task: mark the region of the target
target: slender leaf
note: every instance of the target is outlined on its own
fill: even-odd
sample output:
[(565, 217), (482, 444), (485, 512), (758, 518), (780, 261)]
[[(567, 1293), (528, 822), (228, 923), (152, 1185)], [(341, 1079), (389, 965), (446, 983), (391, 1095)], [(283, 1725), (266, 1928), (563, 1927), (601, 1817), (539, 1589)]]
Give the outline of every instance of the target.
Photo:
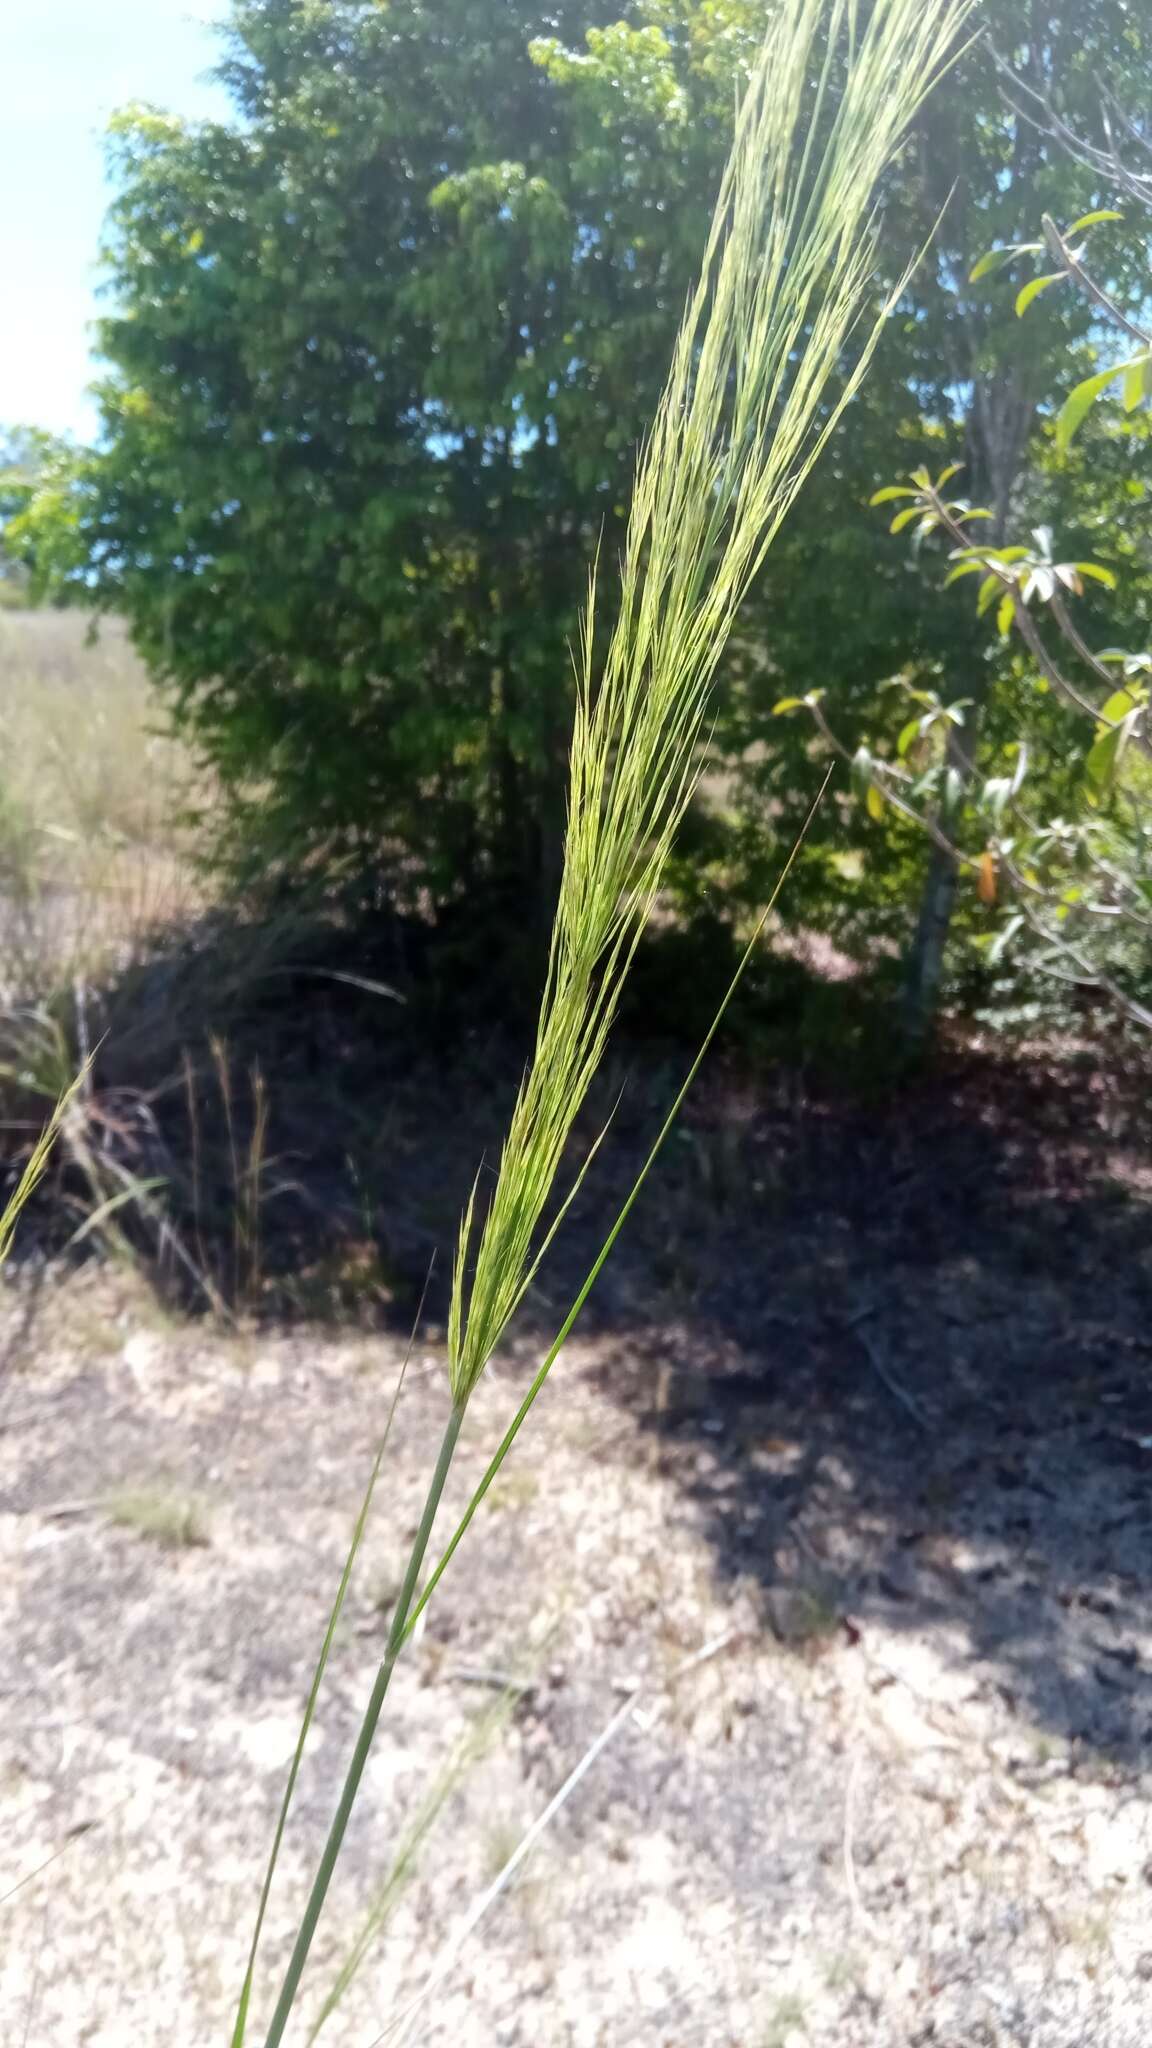
[(1059, 452), (1065, 453), (1096, 399), (1134, 364), (1146, 360), (1142, 355), (1093, 374), (1074, 387), (1058, 414), (1056, 424), (1056, 439)]
[(1081, 216), (1065, 230), (1065, 240), (1097, 224), (1109, 221), (1118, 221), (1123, 219), (1123, 214), (1115, 209), (1101, 208)]
[(1020, 290), (1015, 301), (1015, 310), (1017, 317), (1022, 317), (1029, 307), (1039, 296), (1053, 285), (1064, 280), (1068, 274), (1065, 269), (1054, 273), (1044, 274), (1033, 279)]

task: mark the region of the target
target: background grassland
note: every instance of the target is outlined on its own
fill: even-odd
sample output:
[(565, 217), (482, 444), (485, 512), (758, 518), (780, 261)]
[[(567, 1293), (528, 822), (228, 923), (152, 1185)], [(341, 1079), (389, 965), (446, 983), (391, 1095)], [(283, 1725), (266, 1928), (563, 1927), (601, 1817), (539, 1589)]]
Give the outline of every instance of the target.
[(186, 922), (204, 906), (204, 890), (195, 868), (196, 835), (187, 815), (205, 788), (186, 745), (166, 734), (154, 691), (118, 620), (102, 620), (95, 632), (81, 611), (0, 611), (0, 986), (8, 1003), (45, 1000), (78, 979), (101, 982), (139, 956), (156, 930)]

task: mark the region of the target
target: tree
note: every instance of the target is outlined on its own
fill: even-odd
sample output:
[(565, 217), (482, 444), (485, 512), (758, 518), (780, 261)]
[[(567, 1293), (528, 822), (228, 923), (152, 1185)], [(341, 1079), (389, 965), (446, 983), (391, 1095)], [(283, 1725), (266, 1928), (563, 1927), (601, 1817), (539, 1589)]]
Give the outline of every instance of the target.
[[(1044, 735), (1060, 763), (1056, 775), (1042, 754), (1040, 776), (1029, 776), (1035, 747), (1026, 712), (996, 775), (980, 762), (979, 733), (969, 732), (971, 702), (944, 703), (936, 693), (904, 685), (914, 708), (891, 751), (860, 746), (851, 765), (870, 814), (879, 820), (888, 804), (925, 831), (940, 867), (955, 878), (970, 870), (986, 906), (1006, 896), (1008, 914), (998, 929), (983, 934), (991, 960), (1020, 945), (1044, 973), (1103, 992), (1131, 1021), (1152, 1030), (1152, 1011), (1144, 992), (1152, 962), (1152, 691), (1152, 651), (1093, 647), (1075, 606), (1091, 588), (1117, 589), (1117, 573), (1100, 560), (1057, 559), (1050, 528), (1035, 527), (1030, 542), (980, 539), (979, 521), (997, 522), (993, 512), (954, 495), (957, 463), (933, 479), (925, 469), (876, 493), (873, 503), (897, 506), (892, 531), (913, 527), (918, 543), (938, 536), (951, 546), (947, 584), (978, 579), (978, 615), (991, 614), (1033, 699), (1056, 706), (1057, 729)], [(1064, 227), (1044, 214), (1039, 239), (992, 249), (973, 266), (976, 279), (1033, 258), (1055, 266), (1030, 276), (1013, 295), (1017, 318), (1054, 290), (1076, 293), (1102, 325), (1106, 362), (1074, 385), (1055, 414), (1051, 437), (1057, 458), (1065, 458), (1086, 420), (1111, 391), (1122, 395), (1123, 415), (1103, 422), (1096, 446), (1097, 498), (1101, 455), (1119, 447), (1138, 464), (1152, 440), (1152, 336), (1141, 303), (1126, 309), (1102, 282), (1094, 257), (1097, 232), (1123, 218), (1115, 208), (1099, 207)], [(1130, 477), (1123, 474), (1103, 490), (1102, 539), (1110, 555), (1142, 570), (1145, 595), (1152, 567), (1144, 520), (1132, 532)], [(1092, 155), (1140, 208), (1152, 211), (1152, 190), (1110, 152)], [(776, 709), (808, 709), (826, 743), (844, 754), (817, 692)], [(1084, 144), (1060, 122), (1057, 134), (1083, 160)], [(1053, 782), (1062, 783), (1067, 807), (1052, 810)], [(1054, 122), (1047, 101), (1025, 100)]]
[[(763, 23), (765, 0), (571, 0), (542, 10), (514, 0), (233, 0), (224, 73), (237, 100), (237, 122), (189, 125), (137, 108), (115, 124), (119, 193), (110, 222), (103, 444), (83, 466), (70, 502), (72, 568), (124, 612), (170, 700), (232, 790), (255, 866), (351, 878), (363, 900), (439, 905), (497, 885), (549, 902), (561, 824), (573, 633), (590, 552), (612, 582), (638, 442), (653, 408), (730, 132), (733, 92)], [(899, 460), (908, 469), (966, 448), (970, 489), (1004, 511), (1020, 495), (1051, 364), (1087, 347), (1089, 322), (1075, 302), (1042, 306), (1026, 339), (993, 279), (966, 283), (974, 252), (1023, 233), (1040, 203), (1066, 220), (1091, 199), (1093, 177), (1003, 104), (993, 55), (977, 47), (930, 110), (886, 192), (878, 260), (888, 279), (946, 211), (931, 254), (905, 287), (873, 374), (760, 584), (723, 678), (714, 748), (725, 805), (702, 805), (680, 851), (679, 897), (735, 917), (763, 898), (766, 871), (812, 795), (818, 766), (797, 733), (770, 718), (778, 694), (831, 684), (851, 744), (876, 725), (882, 683), (902, 670), (953, 699), (983, 694), (991, 675), (980, 631), (965, 609), (941, 610), (927, 577), (885, 550), (866, 501)], [(860, 950), (907, 943), (921, 896), (910, 1010), (926, 1019), (952, 901), (950, 876), (921, 876), (922, 847), (910, 828), (861, 820), (845, 800), (791, 893), (787, 912)], [(1101, 73), (1149, 65), (1148, 34), (1123, 0), (1000, 0), (996, 34), (1034, 80), (1086, 118)]]
[(74, 452), (69, 442), (30, 425), (0, 428), (0, 604), (12, 605), (25, 602), (34, 585), (37, 571), (37, 550), (26, 524), (30, 506), (37, 497), (46, 509), (50, 499), (56, 499), (52, 524), (61, 519), (62, 501), (70, 501), (69, 468)]
[(596, 537), (611, 582), (637, 442), (654, 405), (731, 128), (731, 89), (763, 12), (749, 0), (638, 6), (623, 24), (601, 0), (572, 0), (542, 12), (521, 0), (234, 0), (223, 74), (236, 96), (239, 123), (188, 125), (140, 108), (119, 116), (113, 133), (119, 188), (107, 240), (114, 309), (102, 325), (104, 443), (88, 462), (78, 498), (85, 553), (176, 707), (257, 827), (258, 858), (349, 873), (369, 894), (436, 902), (499, 881), (550, 890), (563, 815), (563, 761), (570, 714), (570, 642)]
[[(824, 767), (800, 727), (784, 722), (765, 746), (772, 706), (779, 697), (825, 688), (849, 753), (885, 723), (884, 686), (898, 675), (949, 702), (967, 698), (970, 745), (986, 706), (994, 727), (1019, 684), (1008, 649), (991, 650), (967, 607), (932, 600), (929, 562), (886, 550), (867, 499), (896, 468), (939, 470), (951, 458), (964, 460), (964, 493), (993, 510), (992, 534), (1005, 538), (1031, 508), (1032, 522), (1066, 526), (1076, 505), (1069, 478), (1044, 458), (1044, 400), (1068, 365), (1091, 361), (1093, 310), (1074, 295), (1044, 298), (1026, 327), (996, 275), (970, 276), (976, 258), (994, 243), (1022, 241), (1044, 209), (1067, 221), (1100, 200), (1099, 171), (1076, 160), (1004, 98), (998, 54), (980, 42), (926, 113), (915, 155), (891, 190), (888, 215), (907, 243), (926, 239), (943, 207), (938, 235), (902, 299), (875, 374), (772, 565), (763, 593), (768, 630), (763, 658), (752, 662), (717, 742), (738, 768), (732, 807), (737, 823), (717, 854), (717, 874), (736, 873), (753, 899), (760, 890), (764, 849), (793, 828)], [(890, 807), (881, 823), (845, 798), (823, 865), (809, 860), (791, 893), (792, 908), (859, 954), (885, 944), (906, 955), (904, 1025), (911, 1050), (925, 1043), (933, 1017), (956, 900), (956, 869), (937, 845), (927, 846)], [(1152, 79), (1152, 35), (1121, 0), (1092, 0), (1086, 5), (1000, 6), (993, 26), (999, 49), (1044, 96), (1056, 95), (1069, 118), (1089, 125), (1107, 79), (1123, 78), (1130, 92)], [(1132, 278), (1132, 259), (1118, 248), (1118, 280)]]

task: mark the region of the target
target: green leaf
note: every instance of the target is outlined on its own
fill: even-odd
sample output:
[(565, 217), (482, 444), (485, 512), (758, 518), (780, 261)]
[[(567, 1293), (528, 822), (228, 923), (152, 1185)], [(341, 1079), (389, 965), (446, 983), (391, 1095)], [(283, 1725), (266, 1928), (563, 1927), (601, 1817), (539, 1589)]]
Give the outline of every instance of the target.
[(1066, 228), (1065, 237), (1070, 237), (1092, 226), (1107, 221), (1117, 221), (1123, 219), (1123, 214), (1115, 209), (1102, 208), (1081, 216)]
[(1010, 783), (1007, 777), (995, 777), (985, 782), (982, 795), (984, 807), (988, 810), (995, 822), (999, 823), (1012, 793)]
[(969, 272), (969, 282), (976, 282), (998, 269), (1005, 266), (1021, 254), (1042, 252), (1043, 245), (1038, 243), (999, 246), (985, 253), (976, 263)]
[(947, 588), (961, 578), (974, 573), (980, 573), (984, 568), (983, 558), (964, 561), (956, 565), (946, 576), (942, 587)]
[(1125, 412), (1132, 412), (1146, 399), (1152, 396), (1152, 352), (1131, 361), (1123, 374), (1122, 400)]
[(1107, 728), (1122, 722), (1126, 716), (1143, 702), (1143, 696), (1138, 696), (1127, 689), (1120, 689), (1113, 693), (1100, 709), (1098, 714), (1101, 724)]
[(937, 478), (936, 487), (938, 492), (951, 478), (962, 470), (965, 465), (961, 462), (953, 462), (944, 469)]
[(1038, 276), (1025, 285), (1017, 295), (1015, 302), (1016, 317), (1021, 317), (1035, 300), (1052, 285), (1063, 280), (1068, 274), (1065, 270)]
[(1024, 927), (1025, 919), (1021, 913), (1014, 913), (994, 936), (988, 949), (987, 958), (990, 964), (996, 964), (1019, 931)]
[(865, 800), (868, 813), (878, 823), (883, 818), (885, 810), (885, 801), (881, 791), (875, 782), (871, 782), (868, 787)]
[(869, 498), (868, 504), (873, 507), (898, 498), (914, 497), (918, 494), (911, 486), (888, 485), (878, 490)]
[(804, 708), (805, 702), (803, 698), (792, 696), (777, 701), (773, 707), (772, 716), (784, 715), (793, 711), (798, 708)]
[(1095, 580), (1109, 589), (1116, 589), (1118, 580), (1114, 572), (1106, 566), (1091, 562), (1078, 562), (1072, 566), (1080, 575)]
[(1002, 636), (1007, 637), (1010, 632), (1015, 615), (1015, 601), (1012, 593), (1005, 591), (997, 610), (996, 622), (998, 631)]
[(1146, 360), (1143, 355), (1093, 374), (1074, 387), (1057, 416), (1056, 427), (1057, 450), (1066, 453), (1071, 441), (1096, 399), (1113, 382), (1137, 362)]
[(1004, 589), (1003, 579), (995, 573), (989, 573), (985, 577), (979, 589), (977, 608), (978, 616), (982, 616), (987, 612), (998, 596)]
[(920, 507), (918, 503), (897, 513), (890, 523), (890, 532), (894, 534), (899, 532), (920, 516)]
[(858, 795), (865, 798), (870, 787), (872, 778), (873, 759), (869, 748), (862, 744), (856, 751), (851, 764), (851, 772), (853, 785)]
[(1085, 766), (1089, 778), (1102, 790), (1108, 787), (1114, 776), (1118, 760), (1124, 728), (1122, 723), (1107, 729), (1095, 742), (1086, 759)]
[(897, 740), (897, 753), (900, 758), (904, 758), (912, 746), (921, 736), (921, 720), (914, 718), (907, 723), (902, 729)]

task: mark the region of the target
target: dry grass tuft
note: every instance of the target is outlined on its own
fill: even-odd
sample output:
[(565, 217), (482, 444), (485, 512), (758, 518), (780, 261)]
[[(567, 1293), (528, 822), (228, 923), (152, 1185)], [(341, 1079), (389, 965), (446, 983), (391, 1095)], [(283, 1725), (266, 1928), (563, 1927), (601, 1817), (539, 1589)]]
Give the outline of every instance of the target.
[(210, 1540), (207, 1521), (202, 1504), (192, 1497), (154, 1487), (119, 1489), (104, 1504), (108, 1519), (116, 1526), (129, 1529), (167, 1549), (175, 1549), (207, 1546)]
[(118, 621), (104, 622), (91, 643), (87, 617), (77, 612), (0, 612), (0, 999), (9, 1004), (43, 1001), (78, 982), (101, 981), (138, 958), (151, 932), (189, 920), (202, 906), (202, 888), (194, 868), (195, 836), (186, 814), (203, 787), (186, 748), (163, 733), (152, 688)]

